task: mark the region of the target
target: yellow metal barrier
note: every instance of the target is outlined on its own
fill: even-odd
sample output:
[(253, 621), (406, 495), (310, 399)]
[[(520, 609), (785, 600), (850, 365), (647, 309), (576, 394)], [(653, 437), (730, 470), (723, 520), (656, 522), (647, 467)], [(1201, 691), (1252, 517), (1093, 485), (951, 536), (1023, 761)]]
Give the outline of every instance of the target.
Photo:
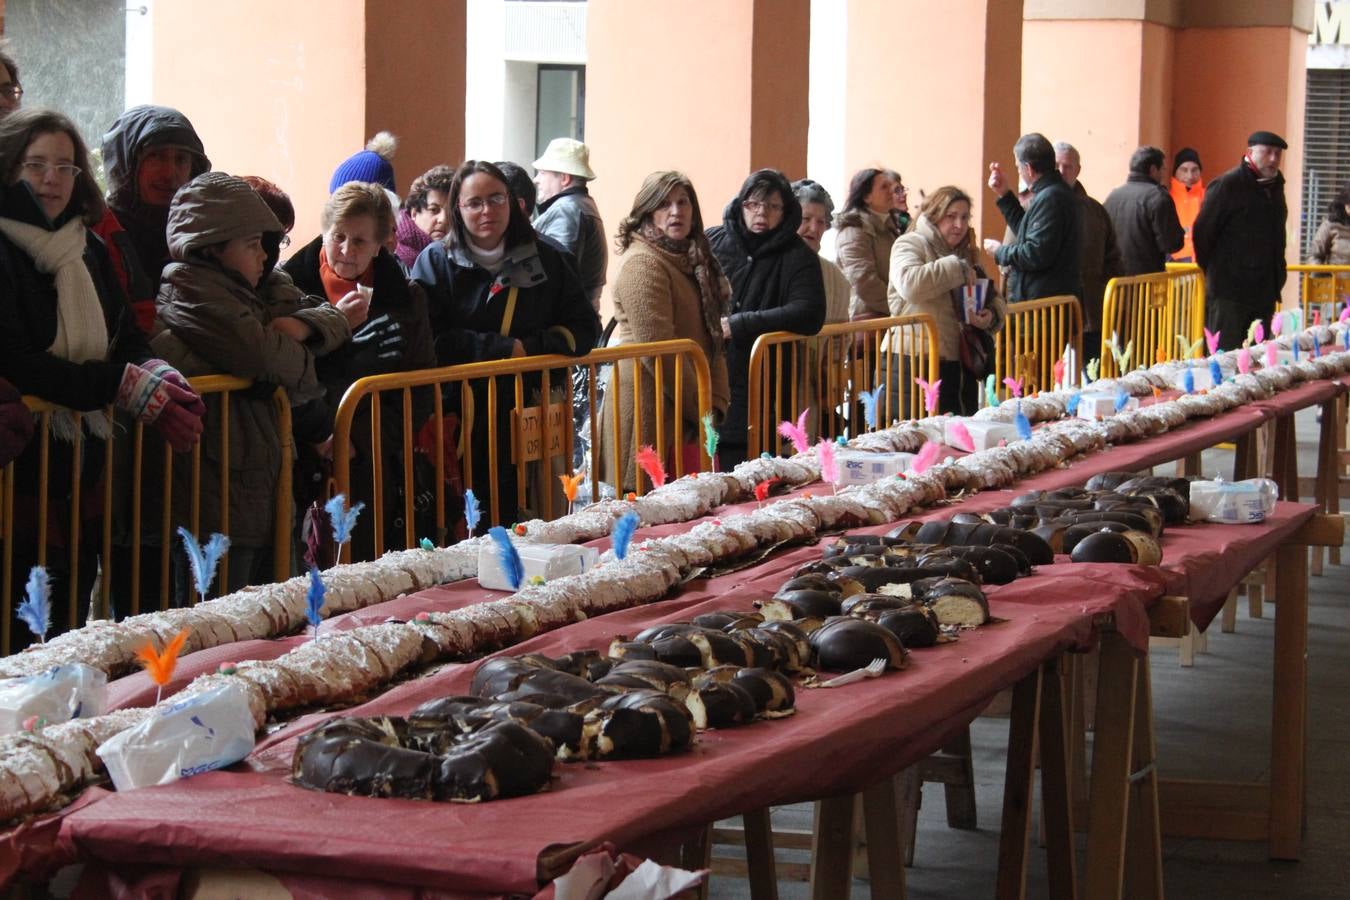
[(1053, 387), (1053, 364), (1063, 356), (1066, 346), (1072, 347), (1081, 366), (1083, 362), (1082, 334), (1083, 330), (1081, 304), (1075, 296), (1058, 296), (1008, 304), (1008, 312), (1003, 329), (995, 335), (995, 372), (999, 395), (1004, 398), (1012, 393), (1002, 384), (1005, 376), (1021, 380), (1024, 395)]
[(1313, 310), (1319, 311), (1324, 325), (1337, 320), (1344, 303), (1350, 302), (1350, 266), (1331, 265), (1300, 264), (1287, 266), (1289, 273), (1300, 278), (1300, 302), (1305, 326), (1313, 323)]
[(825, 325), (814, 337), (779, 331), (759, 336), (751, 350), (747, 394), (747, 454), (752, 458), (765, 451), (781, 451), (776, 429), (781, 420), (795, 420), (802, 409), (811, 408), (815, 418), (812, 431), (821, 436), (835, 438), (851, 425), (850, 433), (856, 435), (865, 430), (858, 412), (860, 393), (885, 385), (879, 408), (890, 413), (878, 416), (878, 427), (887, 427), (890, 418), (902, 418), (911, 410), (922, 410), (922, 392), (912, 378), (916, 376), (932, 381), (938, 379), (939, 349), (936, 324), (930, 316), (921, 314)]
[[(180, 522), (173, 515), (173, 472), (176, 456), (156, 433), (147, 443), (144, 425), (116, 418), (113, 407), (103, 410), (114, 426), (108, 440), (87, 437), (82, 424), (84, 416), (32, 396), (23, 399), (36, 418), (34, 435), (25, 453), (6, 467), (0, 477), (0, 538), (3, 542), (3, 584), (0, 588), (0, 654), (8, 654), (12, 647), (16, 580), (25, 580), (31, 565), (53, 566), (53, 610), (64, 595), (65, 615), (53, 618), (78, 625), (81, 587), (87, 588), (91, 618), (111, 616), (114, 583), (130, 597), (121, 597), (123, 615), (141, 613), (143, 550), (156, 551), (159, 573), (158, 609), (169, 608), (171, 587), (170, 558), (175, 526), (184, 525), (200, 536), (204, 529), (229, 534), (229, 395), (252, 388), (252, 382), (227, 376), (202, 376), (189, 381), (202, 398), (220, 404), (221, 433), (213, 437), (219, 440), (221, 464), (221, 522), (200, 521), (201, 443), (189, 453), (191, 493), (189, 519)], [(280, 387), (273, 394), (281, 445), (274, 528), (274, 578), (281, 581), (290, 575), (292, 442), (289, 399)], [(53, 436), (51, 426), (53, 415), (70, 411), (77, 433), (73, 443)], [(142, 542), (146, 505), (158, 507), (159, 528), (149, 547)], [(103, 458), (99, 472), (84, 471), (90, 444)], [(228, 582), (229, 553), (222, 558), (216, 585)], [(81, 550), (83, 539), (96, 536), (99, 542), (93, 554)], [(98, 523), (92, 525), (94, 504), (98, 506)], [(16, 559), (16, 544), (22, 543), (24, 552)], [(95, 568), (81, 574), (81, 564)], [(68, 470), (68, 479), (53, 469)]]
[[(439, 543), (453, 530), (447, 520), (447, 444), (461, 467), (463, 486), (473, 487), (481, 502), (484, 524), (501, 524), (508, 498), (514, 510), (529, 508), (546, 520), (566, 513), (566, 503), (554, 495), (561, 475), (574, 476), (571, 370), (586, 371), (590, 410), (589, 440), (593, 453), (589, 477), (592, 498), (601, 496), (599, 465), (602, 430), (612, 428), (615, 435), (631, 429), (632, 441), (625, 450), (614, 440), (608, 460), (615, 473), (623, 470), (621, 452), (630, 457), (643, 445), (676, 449), (668, 461), (671, 478), (685, 474), (682, 449), (691, 440), (699, 445), (700, 471), (711, 467), (699, 435), (687, 435), (680, 421), (688, 391), (695, 390), (699, 417), (711, 411), (711, 379), (708, 361), (695, 341), (681, 339), (601, 348), (580, 357), (550, 355), (497, 360), (362, 378), (349, 387), (338, 408), (334, 433), (334, 489), (366, 503), (373, 526), (372, 552), (377, 556), (386, 549), (384, 452), (379, 418), (390, 409), (385, 402), (374, 402), (384, 394), (397, 397), (401, 432), (397, 450), (401, 455), (403, 546), (416, 546), (414, 444), (425, 417), (414, 410), (416, 388), (431, 388), (422, 412), (434, 422), (444, 422), (448, 411), (458, 419), (458, 438), (443, 427), (429, 429), (429, 444), (422, 447), (434, 471), (433, 524)], [(354, 440), (369, 448), (370, 481), (353, 484)], [(614, 365), (601, 403), (600, 368), (625, 360), (639, 361), (630, 384), (623, 384), (623, 369)], [(672, 398), (655, 418), (655, 434), (644, 434), (642, 407), (657, 396)], [(621, 421), (617, 396), (632, 391), (634, 422)], [(365, 405), (370, 435), (354, 434), (357, 413)], [(617, 477), (606, 480), (619, 496), (625, 492)], [(689, 386), (685, 369), (692, 368), (695, 383)], [(343, 559), (350, 560), (351, 545), (345, 546)]]
[(1133, 342), (1131, 365), (1147, 365), (1181, 358), (1182, 349), (1176, 338), (1179, 334), (1187, 337), (1188, 344), (1203, 338), (1204, 316), (1204, 283), (1202, 273), (1194, 265), (1161, 273), (1112, 278), (1107, 285), (1103, 309), (1102, 347), (1086, 350), (1101, 359), (1100, 375), (1104, 378), (1120, 375), (1114, 356), (1107, 348), (1111, 335), (1116, 333), (1121, 350)]

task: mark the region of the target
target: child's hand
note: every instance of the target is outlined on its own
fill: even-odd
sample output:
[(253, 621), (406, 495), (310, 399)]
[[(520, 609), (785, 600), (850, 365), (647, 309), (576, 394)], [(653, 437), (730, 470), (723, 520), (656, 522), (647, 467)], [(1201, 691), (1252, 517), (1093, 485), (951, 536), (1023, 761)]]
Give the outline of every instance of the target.
[(311, 326), (295, 318), (287, 316), (274, 319), (269, 323), (269, 327), (289, 337), (299, 343), (303, 343), (311, 338), (314, 332)]

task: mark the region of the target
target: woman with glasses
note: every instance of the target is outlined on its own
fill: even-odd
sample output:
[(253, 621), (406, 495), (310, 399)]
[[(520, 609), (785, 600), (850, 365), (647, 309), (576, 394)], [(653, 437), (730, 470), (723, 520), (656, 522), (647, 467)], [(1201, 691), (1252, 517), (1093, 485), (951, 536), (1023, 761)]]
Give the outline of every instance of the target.
[(23, 90), (20, 84), (17, 65), (4, 47), (0, 46), (0, 119), (20, 108)]
[[(413, 265), (412, 278), (426, 290), (436, 358), (443, 365), (544, 354), (583, 355), (596, 345), (600, 325), (572, 265), (562, 253), (538, 239), (501, 171), (490, 162), (469, 159), (458, 168), (450, 187), (451, 223), (445, 239), (426, 246)], [(511, 462), (510, 411), (514, 404), (514, 382), (504, 379), (498, 394), (498, 483), (489, 485), (486, 394), (480, 380), (474, 393), (478, 416), (470, 425), (473, 437), (473, 485), (476, 494), (483, 499), (486, 521), (489, 492), (495, 488), (500, 501), (499, 521), (512, 521), (517, 509), (515, 467)], [(561, 373), (550, 381), (555, 389), (566, 382)], [(472, 410), (460, 414), (469, 419)]]
[[(81, 430), (92, 439), (84, 441), (80, 457), (85, 509), (99, 510), (97, 478), (103, 467), (103, 443), (112, 433), (112, 423), (103, 411), (111, 405), (156, 428), (177, 451), (188, 451), (201, 436), (203, 403), (178, 372), (160, 360), (151, 359), (145, 338), (137, 328), (102, 243), (88, 228), (104, 214), (104, 202), (90, 171), (86, 147), (74, 124), (60, 112), (23, 108), (0, 120), (0, 171), (5, 179), (0, 201), (0, 320), (0, 374), (21, 391), (65, 408), (51, 414), (49, 530), (41, 539), (72, 535), (69, 496), (75, 439)], [(19, 460), (14, 516), (36, 518), (39, 463), (36, 441)], [(22, 580), (36, 555), (37, 528), (15, 527), (15, 577)], [(82, 597), (87, 597), (95, 566), (92, 559), (81, 561)], [(52, 604), (61, 614), (54, 624), (58, 631), (71, 623), (64, 604)], [(48, 552), (49, 565), (57, 565), (70, 557), (67, 552)], [(80, 547), (95, 548), (102, 543), (87, 533)]]
[[(756, 338), (769, 332), (786, 331), (807, 335), (817, 334), (825, 320), (826, 304), (822, 272), (816, 254), (798, 235), (803, 210), (786, 177), (774, 169), (762, 169), (747, 178), (737, 196), (725, 207), (722, 225), (708, 229), (707, 235), (712, 249), (732, 285), (731, 313), (722, 319), (723, 338), (727, 341), (727, 361), (731, 397), (726, 419), (722, 427), (719, 460), (724, 470), (743, 460), (747, 451), (747, 384), (750, 353)], [(778, 388), (784, 411), (790, 402), (790, 371), (784, 364), (784, 377)], [(795, 418), (798, 410), (783, 413)]]

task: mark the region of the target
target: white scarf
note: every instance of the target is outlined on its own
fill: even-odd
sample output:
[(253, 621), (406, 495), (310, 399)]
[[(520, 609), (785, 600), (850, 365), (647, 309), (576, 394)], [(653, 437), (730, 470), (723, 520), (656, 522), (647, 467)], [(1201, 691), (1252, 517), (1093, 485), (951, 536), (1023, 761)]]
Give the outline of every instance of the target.
[[(85, 224), (77, 217), (56, 230), (52, 231), (0, 216), (0, 232), (30, 256), (39, 272), (53, 276), (57, 295), (57, 335), (47, 351), (58, 357), (76, 363), (105, 359), (108, 348), (108, 334), (98, 293), (83, 258), (87, 240)], [(75, 437), (74, 419), (69, 412), (62, 410), (52, 416), (52, 432), (70, 441)], [(82, 418), (91, 432), (105, 439), (110, 433), (110, 424), (102, 410), (84, 414)]]

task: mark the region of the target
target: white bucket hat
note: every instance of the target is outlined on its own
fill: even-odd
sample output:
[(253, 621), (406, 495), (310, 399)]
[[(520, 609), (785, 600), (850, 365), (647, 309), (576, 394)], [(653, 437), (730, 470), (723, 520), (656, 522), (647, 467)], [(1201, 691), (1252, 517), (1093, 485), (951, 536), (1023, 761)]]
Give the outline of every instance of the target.
[(589, 150), (585, 144), (570, 138), (555, 138), (548, 145), (543, 155), (532, 164), (536, 171), (550, 171), (573, 175), (590, 180), (597, 177), (589, 165)]

